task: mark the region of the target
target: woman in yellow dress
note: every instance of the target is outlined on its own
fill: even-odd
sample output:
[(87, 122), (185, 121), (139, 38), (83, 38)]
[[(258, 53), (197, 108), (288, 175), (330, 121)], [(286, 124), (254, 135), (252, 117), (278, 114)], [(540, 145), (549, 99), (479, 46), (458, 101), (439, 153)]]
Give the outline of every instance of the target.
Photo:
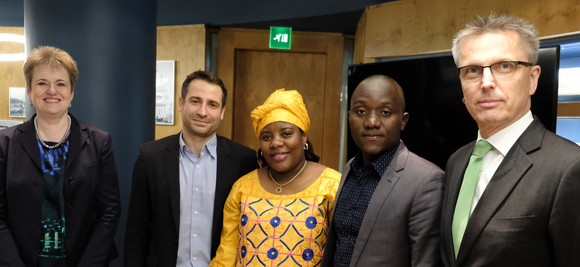
[(224, 221), (220, 245), (210, 266), (315, 266), (319, 264), (323, 253), (332, 210), (341, 175), (336, 171), (318, 163), (319, 158), (314, 154), (312, 144), (308, 141), (307, 134), (310, 127), (310, 120), (301, 96), (297, 91), (280, 89), (270, 95), (264, 104), (254, 109), (251, 114), (254, 130), (260, 142), (258, 153), (261, 167), (240, 178), (233, 186), (224, 208)]

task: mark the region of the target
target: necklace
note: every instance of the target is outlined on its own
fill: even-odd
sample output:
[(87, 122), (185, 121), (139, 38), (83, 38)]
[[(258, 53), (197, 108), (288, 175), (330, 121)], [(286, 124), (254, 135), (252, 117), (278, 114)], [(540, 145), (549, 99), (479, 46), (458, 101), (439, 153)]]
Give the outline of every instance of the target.
[(59, 146), (64, 142), (66, 141), (70, 134), (71, 122), (71, 118), (68, 114), (68, 126), (66, 131), (62, 139), (56, 144), (51, 146), (46, 144), (42, 139), (40, 136), (40, 135), (37, 124), (37, 117), (34, 118), (34, 123), (36, 135), (37, 138), (44, 147), (49, 149), (53, 149)]
[(307, 164), (307, 160), (306, 159), (302, 167), (296, 175), (287, 182), (283, 184), (278, 183), (273, 177), (270, 171), (270, 169), (268, 169), (268, 173), (272, 181), (278, 186), (275, 191), (279, 194), (282, 192), (282, 187), (287, 185), (289, 184), (299, 176), (305, 168)]

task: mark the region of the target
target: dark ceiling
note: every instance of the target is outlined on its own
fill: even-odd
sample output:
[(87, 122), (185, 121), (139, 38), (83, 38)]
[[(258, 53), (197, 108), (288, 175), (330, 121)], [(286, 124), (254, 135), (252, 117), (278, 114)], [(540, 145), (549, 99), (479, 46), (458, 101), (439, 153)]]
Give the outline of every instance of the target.
[[(347, 34), (354, 34), (358, 22), (365, 8), (371, 5), (394, 1), (392, 0), (296, 0), (291, 1), (253, 0), (245, 1), (229, 0), (196, 1), (192, 0), (158, 0), (158, 25), (206, 24), (211, 27), (237, 27), (259, 29), (265, 29), (271, 26), (282, 26), (291, 27), (296, 31), (306, 31), (337, 32)], [(0, 0), (0, 26), (15, 26), (20, 27), (24, 26), (24, 0)]]

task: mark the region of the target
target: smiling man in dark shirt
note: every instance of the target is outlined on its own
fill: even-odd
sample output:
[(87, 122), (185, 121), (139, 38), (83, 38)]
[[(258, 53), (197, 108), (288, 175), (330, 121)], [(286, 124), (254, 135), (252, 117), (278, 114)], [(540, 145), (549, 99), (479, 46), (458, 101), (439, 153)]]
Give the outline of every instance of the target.
[(400, 133), (405, 127), (410, 115), (405, 110), (404, 94), (400, 86), (392, 79), (383, 75), (374, 75), (363, 80), (357, 87), (352, 95), (349, 121), (352, 137), (361, 152), (348, 162), (343, 171), (343, 178), (338, 192), (323, 259), (322, 266), (440, 266), (439, 243), (439, 225), (444, 173), (440, 168), (409, 151), (400, 138)]

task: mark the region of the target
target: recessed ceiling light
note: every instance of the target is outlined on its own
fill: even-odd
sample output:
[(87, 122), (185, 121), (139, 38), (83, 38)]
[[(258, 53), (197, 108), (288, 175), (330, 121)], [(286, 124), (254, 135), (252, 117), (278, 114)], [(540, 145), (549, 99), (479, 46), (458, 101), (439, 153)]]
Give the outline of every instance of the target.
[[(0, 33), (0, 42), (12, 42), (25, 44), (25, 36), (23, 35), (16, 34)], [(26, 59), (26, 54), (27, 53), (24, 52), (20, 53), (14, 53), (6, 54), (0, 53), (0, 61), (22, 61)]]

